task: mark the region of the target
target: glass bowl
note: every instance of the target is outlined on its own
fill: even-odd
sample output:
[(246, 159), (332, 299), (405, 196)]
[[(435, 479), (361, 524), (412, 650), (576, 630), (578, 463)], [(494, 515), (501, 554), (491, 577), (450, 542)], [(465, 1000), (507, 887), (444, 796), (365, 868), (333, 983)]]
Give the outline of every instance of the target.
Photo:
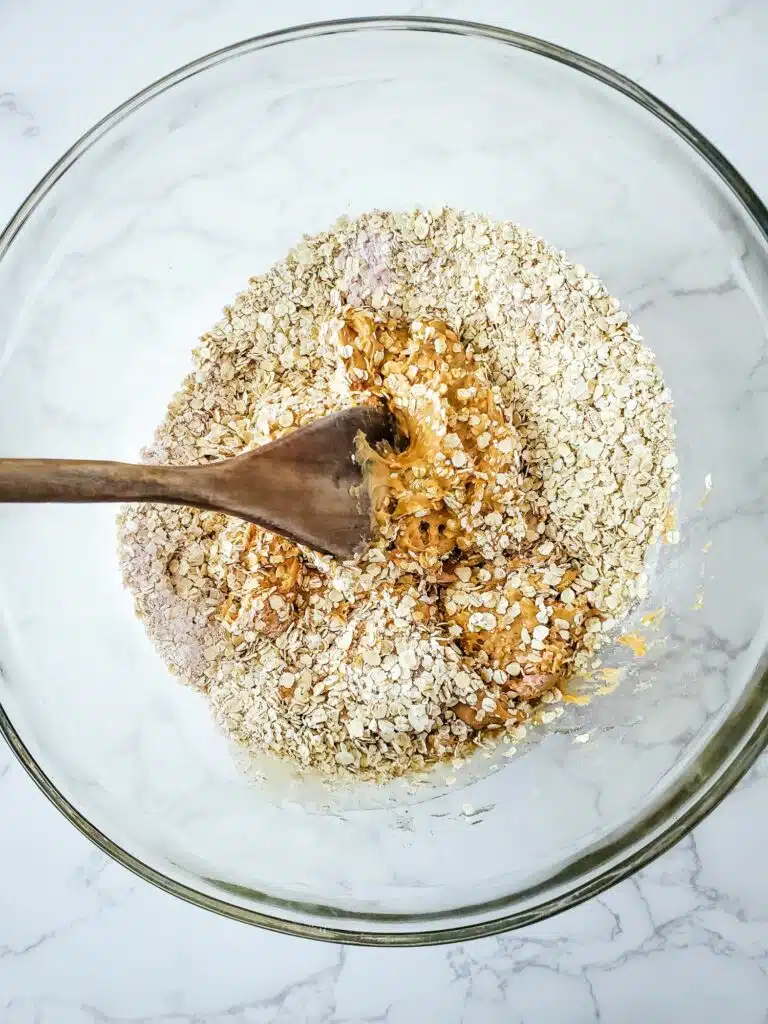
[(135, 460), (188, 368), (191, 346), (252, 274), (263, 271), (301, 237), (366, 209), (453, 206), (523, 223), (595, 272), (626, 305), (659, 360), (676, 402), (681, 473), (678, 544), (661, 547), (651, 569), (651, 597), (632, 619), (649, 649), (641, 659), (619, 644), (605, 654), (604, 665), (625, 668), (615, 692), (575, 707), (519, 748), (516, 758), (475, 758), (452, 787), (438, 770), (418, 784), (330, 792), (271, 768), (262, 782), (242, 770), (199, 696), (174, 682), (150, 647), (117, 572), (113, 507), (0, 506), (0, 725), (30, 775), (74, 824), (117, 860), (173, 894), (241, 920), (311, 937), (372, 944), (428, 943), (484, 935), (533, 922), (598, 893), (669, 847), (717, 803), (754, 761), (766, 741), (768, 406), (766, 210), (745, 182), (706, 140), (655, 97), (603, 66), (539, 40), (477, 24), (406, 18), (323, 23), (255, 38), (202, 58), (155, 83), (100, 122), (55, 165), (22, 206), (0, 239), (0, 454)]

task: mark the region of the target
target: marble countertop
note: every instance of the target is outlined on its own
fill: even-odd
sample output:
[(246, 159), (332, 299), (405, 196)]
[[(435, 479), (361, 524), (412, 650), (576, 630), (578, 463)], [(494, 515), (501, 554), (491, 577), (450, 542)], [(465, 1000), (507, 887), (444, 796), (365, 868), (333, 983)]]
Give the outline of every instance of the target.
[[(462, 945), (400, 950), (349, 948), (282, 937), (216, 917), (164, 894), (112, 862), (71, 827), (39, 792), (4, 747), (0, 751), (0, 798), (4, 820), (0, 849), (0, 1022), (7, 1024), (107, 1024), (111, 1022), (286, 1024), (303, 1021), (471, 1024), (612, 1021), (718, 1021), (727, 1015), (740, 1024), (768, 1022), (768, 877), (765, 866), (768, 761), (765, 756), (711, 817), (671, 851), (641, 873), (575, 910), (518, 933)], [(768, 153), (764, 117), (768, 98), (768, 4), (760, 0), (649, 0), (620, 5), (607, 0), (577, 5), (568, 0), (474, 0), (414, 0), (383, 5), (379, 0), (285, 0), (276, 6), (261, 0), (140, 0), (118, 6), (83, 0), (56, 5), (44, 0), (7, 0), (0, 8), (0, 221), (4, 222), (52, 162), (103, 114), (156, 77), (210, 50), (255, 33), (325, 17), (401, 13), (463, 17), (512, 27), (568, 46), (624, 71), (678, 109), (724, 151), (758, 192), (768, 196)]]

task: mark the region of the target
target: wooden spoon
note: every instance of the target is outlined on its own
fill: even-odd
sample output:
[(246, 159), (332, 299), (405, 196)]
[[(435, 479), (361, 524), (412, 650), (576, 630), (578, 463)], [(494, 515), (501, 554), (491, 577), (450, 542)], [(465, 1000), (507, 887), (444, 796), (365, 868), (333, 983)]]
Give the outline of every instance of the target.
[(384, 441), (394, 444), (395, 426), (389, 413), (381, 408), (365, 405), (325, 417), (242, 455), (197, 466), (138, 465), (113, 462), (42, 459), (0, 459), (0, 502), (149, 502), (189, 505), (235, 515), (320, 551), (349, 559), (370, 541), (373, 524), (370, 493), (355, 454), (356, 438), (361, 431), (371, 445)]

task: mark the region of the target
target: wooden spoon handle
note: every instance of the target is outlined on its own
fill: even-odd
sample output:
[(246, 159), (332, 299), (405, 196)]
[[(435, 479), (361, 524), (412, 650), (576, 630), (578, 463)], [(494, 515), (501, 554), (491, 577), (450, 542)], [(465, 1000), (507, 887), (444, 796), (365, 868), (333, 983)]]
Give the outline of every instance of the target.
[(196, 468), (125, 464), (117, 462), (46, 459), (0, 459), (0, 502), (115, 502), (139, 500), (180, 503), (186, 498), (190, 499), (196, 488), (192, 485)]

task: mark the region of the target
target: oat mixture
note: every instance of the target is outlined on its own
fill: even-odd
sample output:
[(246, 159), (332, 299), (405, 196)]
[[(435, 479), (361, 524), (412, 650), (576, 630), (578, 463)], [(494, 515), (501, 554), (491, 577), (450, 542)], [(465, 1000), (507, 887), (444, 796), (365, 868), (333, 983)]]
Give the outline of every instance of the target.
[(269, 272), (254, 279), (195, 350), (195, 369), (175, 396), (146, 459), (171, 464), (199, 463), (238, 454), (316, 418), (353, 405), (386, 401), (410, 440), (403, 452), (359, 451), (371, 474), (378, 528), (375, 543), (353, 562), (342, 563), (222, 514), (158, 505), (127, 507), (118, 518), (122, 571), (152, 641), (175, 675), (204, 692), (221, 727), (249, 752), (271, 753), (323, 774), (383, 779), (423, 769), (441, 758), (462, 759), (475, 748), (522, 737), (527, 725), (555, 717), (569, 676), (585, 668), (610, 630), (647, 591), (645, 556), (661, 535), (677, 476), (670, 395), (637, 330), (595, 277), (519, 226), (448, 210), (367, 214), (303, 241)]

